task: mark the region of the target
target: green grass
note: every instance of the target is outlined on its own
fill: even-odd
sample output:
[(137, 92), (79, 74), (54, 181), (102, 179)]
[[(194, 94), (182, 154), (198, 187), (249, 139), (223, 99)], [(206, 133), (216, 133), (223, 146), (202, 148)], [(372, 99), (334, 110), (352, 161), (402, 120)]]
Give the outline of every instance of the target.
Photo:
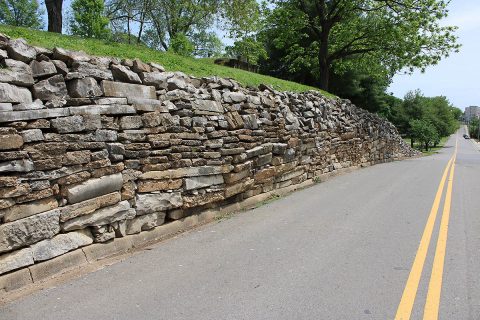
[(334, 96), (326, 92), (313, 87), (304, 85), (297, 83), (241, 70), (217, 65), (213, 64), (213, 59), (198, 59), (185, 57), (166, 52), (162, 52), (150, 49), (142, 45), (132, 45), (117, 43), (113, 43), (100, 40), (83, 38), (33, 30), (24, 28), (0, 25), (0, 33), (3, 33), (13, 38), (24, 38), (29, 44), (46, 48), (51, 49), (55, 47), (78, 51), (82, 50), (91, 55), (104, 56), (108, 56), (131, 59), (138, 58), (146, 62), (153, 62), (161, 64), (169, 71), (181, 71), (187, 74), (199, 77), (203, 77), (218, 76), (226, 78), (233, 78), (245, 86), (251, 86), (256, 87), (260, 84), (266, 84), (272, 86), (277, 90), (286, 91), (302, 92), (310, 90), (316, 90), (329, 97), (333, 98)]
[[(419, 142), (414, 142), (414, 148), (421, 151), (424, 156), (427, 156), (435, 154), (444, 147), (446, 142), (448, 141), (449, 137), (443, 137), (442, 139), (441, 137), (440, 143), (435, 147), (430, 147), (428, 151), (423, 150), (425, 149), (420, 150), (421, 147)], [(410, 145), (411, 141), (411, 139), (409, 138), (404, 138), (404, 141)]]

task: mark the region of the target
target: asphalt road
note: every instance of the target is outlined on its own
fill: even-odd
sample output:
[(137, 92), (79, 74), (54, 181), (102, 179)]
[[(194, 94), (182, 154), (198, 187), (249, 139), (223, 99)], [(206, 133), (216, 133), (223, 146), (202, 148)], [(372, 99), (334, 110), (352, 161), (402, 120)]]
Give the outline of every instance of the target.
[[(394, 319), (398, 311), (412, 309), (411, 314), (402, 319), (435, 319), (435, 310), (423, 315), (428, 295), (434, 307), (437, 294), (439, 319), (480, 319), (480, 153), (471, 141), (462, 139), (461, 132), (452, 137), (445, 148), (437, 155), (378, 165), (337, 177), (263, 206), (205, 226), (154, 246), (123, 261), (47, 290), (40, 291), (0, 308), (0, 319), (79, 319), (83, 320), (96, 319), (276, 319)], [(456, 152), (454, 176), (451, 185), (451, 211), (443, 199), (447, 196), (450, 173), (447, 169), (445, 184), (424, 263), (420, 263), (421, 268), (412, 270), (412, 264), (421, 257), (419, 246), (445, 168)], [(441, 281), (439, 293), (438, 282), (429, 289), (432, 268)], [(443, 262), (442, 243), (436, 245), (438, 236), (448, 236)], [(403, 297), (413, 305), (401, 304), (402, 294), (408, 285), (410, 291)], [(449, 214), (448, 231), (444, 222), (441, 227), (441, 217)], [(418, 287), (410, 279), (419, 278)]]

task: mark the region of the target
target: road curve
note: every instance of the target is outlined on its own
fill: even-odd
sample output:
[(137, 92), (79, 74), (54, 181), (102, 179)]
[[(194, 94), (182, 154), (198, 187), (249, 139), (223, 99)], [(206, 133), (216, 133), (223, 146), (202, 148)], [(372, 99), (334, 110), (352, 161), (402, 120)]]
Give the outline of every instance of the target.
[[(435, 301), (434, 291), (428, 287), (433, 269), (441, 273), (441, 281), (437, 314), (439, 319), (480, 319), (480, 153), (473, 142), (462, 138), (463, 130), (451, 137), (446, 147), (437, 155), (374, 166), (343, 175), (290, 195), (263, 206), (199, 228), (149, 248), (120, 262), (53, 288), (37, 292), (0, 308), (0, 319), (63, 319), (113, 319), (117, 320), (130, 319), (276, 319), (394, 319), (411, 273), (419, 272), (419, 279), (412, 302), (410, 319), (435, 319), (424, 311), (428, 295)], [(442, 176), (446, 169), (448, 173), (424, 261), (419, 269), (412, 269)], [(447, 164), (457, 150), (454, 175), (451, 184), (451, 204), (447, 221), (445, 258), (434, 264), (438, 238), (445, 228), (440, 225), (445, 212), (449, 176)]]

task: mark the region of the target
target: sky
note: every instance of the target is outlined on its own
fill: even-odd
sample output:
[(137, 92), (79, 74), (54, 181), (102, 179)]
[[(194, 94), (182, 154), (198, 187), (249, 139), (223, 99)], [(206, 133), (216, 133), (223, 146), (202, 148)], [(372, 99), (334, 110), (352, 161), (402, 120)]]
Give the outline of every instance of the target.
[(479, 79), (480, 73), (480, 0), (452, 0), (450, 4), (450, 13), (443, 23), (447, 25), (455, 25), (459, 27), (457, 34), (459, 37), (459, 42), (462, 46), (459, 53), (453, 53), (447, 58), (441, 61), (438, 65), (429, 67), (424, 73), (416, 72), (411, 75), (396, 75), (388, 91), (401, 98), (410, 90), (420, 89), (425, 96), (437, 96), (441, 95), (446, 96), (453, 105), (461, 109), (473, 105), (480, 105), (480, 83)]

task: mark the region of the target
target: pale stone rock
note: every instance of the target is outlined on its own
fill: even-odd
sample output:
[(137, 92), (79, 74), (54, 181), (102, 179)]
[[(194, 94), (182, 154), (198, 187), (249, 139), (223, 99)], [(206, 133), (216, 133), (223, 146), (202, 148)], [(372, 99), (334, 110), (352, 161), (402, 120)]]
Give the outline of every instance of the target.
[(76, 79), (72, 80), (67, 83), (68, 93), (70, 97), (74, 98), (97, 97), (102, 95), (102, 91), (100, 87), (95, 79), (91, 77), (86, 77), (82, 79)]
[(41, 129), (28, 129), (30, 130), (25, 130), (21, 132), (21, 134), (25, 143), (41, 141), (45, 140)]
[(104, 115), (102, 114), (111, 115), (135, 114), (137, 113), (134, 107), (129, 105), (118, 105), (112, 104), (114, 105), (93, 105), (74, 107), (69, 108), (69, 113), (73, 115), (80, 115), (89, 114)]
[[(8, 111), (0, 113), (0, 123), (3, 122), (21, 121), (51, 118), (70, 116), (70, 112), (69, 108), (58, 108), (56, 109), (43, 109), (23, 111)], [(1, 84), (0, 82), (0, 97), (1, 95)], [(24, 102), (26, 103), (32, 103), (31, 102)]]
[(71, 204), (77, 203), (85, 200), (97, 197), (120, 190), (123, 184), (122, 173), (118, 173), (112, 175), (104, 176), (100, 178), (88, 180), (81, 184), (69, 187), (66, 188), (68, 202)]
[(147, 73), (143, 72), (145, 73), (140, 73), (140, 76), (143, 82), (143, 84), (148, 85), (155, 86), (155, 88), (160, 89), (166, 89), (167, 87), (167, 79), (172, 76), (171, 74), (163, 72), (153, 72)]
[(90, 199), (77, 203), (56, 209), (60, 212), (60, 221), (63, 222), (70, 220), (79, 216), (86, 215), (90, 214), (99, 209), (104, 207), (113, 205), (121, 201), (120, 193), (114, 192), (94, 198)]
[(141, 215), (158, 212), (162, 212), (171, 209), (181, 207), (183, 203), (182, 197), (179, 192), (174, 192), (172, 193), (167, 193), (145, 194), (137, 194), (136, 199), (136, 207), (137, 215)]
[(33, 74), (33, 77), (38, 78), (42, 77), (49, 76), (56, 74), (57, 72), (56, 68), (53, 62), (49, 61), (39, 61), (33, 60), (30, 64), (31, 69)]
[(92, 213), (92, 214), (80, 216), (73, 219), (67, 221), (62, 224), (62, 230), (67, 231), (82, 229), (89, 226), (100, 226), (110, 224), (114, 222), (132, 218), (135, 217), (135, 210), (131, 208), (129, 202), (125, 200), (115, 205), (107, 207), (101, 208)]
[[(3, 102), (10, 103), (32, 103), (32, 96), (30, 92), (27, 88), (22, 88), (12, 85), (5, 83), (0, 83), (0, 102), (5, 103)], [(0, 114), (0, 119), (2, 119), (3, 111), (1, 116)]]
[(224, 92), (223, 94), (223, 98), (225, 102), (230, 103), (238, 103), (246, 101), (246, 96), (244, 93), (240, 92)]
[(209, 176), (202, 176), (186, 178), (185, 181), (185, 190), (190, 190), (208, 187), (213, 185), (217, 185), (225, 183), (222, 175), (211, 175)]
[(45, 107), (43, 103), (40, 99), (37, 99), (31, 103), (23, 103), (15, 105), (12, 108), (13, 111), (17, 111), (34, 110), (44, 109)]
[(131, 67), (133, 71), (138, 73), (143, 72), (151, 72), (152, 70), (151, 66), (147, 64), (136, 58), (136, 59), (133, 60), (132, 67)]
[(139, 233), (143, 231), (149, 230), (155, 228), (155, 227), (163, 224), (165, 220), (165, 216), (166, 216), (165, 212), (156, 212), (150, 214), (142, 215), (126, 221), (126, 233), (127, 235)]
[(126, 67), (121, 65), (112, 65), (111, 68), (112, 73), (115, 80), (116, 81), (132, 83), (141, 84), (142, 82), (137, 74)]
[(7, 134), (5, 135), (0, 135), (0, 150), (7, 150), (18, 149), (22, 147), (24, 142), (22, 136), (17, 134)]
[(64, 234), (60, 234), (56, 236), (51, 239), (47, 239), (37, 243), (31, 245), (31, 249), (33, 256), (34, 261), (42, 261), (50, 259), (61, 255), (78, 248), (93, 243), (93, 237), (88, 229), (80, 230)]
[(47, 198), (25, 203), (23, 204), (18, 204), (9, 208), (2, 210), (3, 217), (5, 222), (9, 222), (21, 219), (40, 213), (54, 209), (58, 207), (58, 203), (56, 199), (52, 197)]
[(24, 39), (17, 39), (13, 40), (10, 40), (10, 41), (7, 46), (7, 51), (9, 56), (13, 59), (21, 61), (25, 63), (29, 63), (31, 60), (35, 59), (37, 53), (35, 49), (35, 48), (32, 47), (28, 45)]
[(33, 86), (34, 82), (30, 66), (20, 61), (9, 59), (5, 59), (3, 64), (6, 68), (0, 68), (0, 82), (4, 82), (14, 84), (14, 85), (30, 87)]
[(194, 111), (196, 115), (202, 115), (219, 114), (223, 114), (224, 110), (222, 104), (216, 101), (208, 100), (197, 100), (199, 99), (192, 101), (192, 104)]
[(36, 99), (47, 100), (62, 99), (67, 96), (68, 93), (64, 79), (62, 75), (56, 75), (44, 80), (40, 81), (33, 86), (33, 94)]
[(75, 116), (65, 117), (54, 119), (51, 120), (51, 124), (53, 128), (57, 130), (60, 133), (71, 133), (84, 131), (86, 129), (84, 119), (82, 116), (77, 115)]
[(14, 270), (31, 265), (34, 263), (32, 252), (31, 248), (27, 248), (1, 255), (0, 256), (0, 274), (2, 274)]
[(4, 162), (0, 162), (0, 172), (28, 172), (34, 170), (34, 165), (32, 161), (30, 160), (25, 159), (21, 160), (16, 160)]
[(59, 213), (54, 210), (42, 213), (8, 223), (0, 225), (0, 253), (8, 251), (35, 243), (42, 240), (50, 238), (59, 233), (60, 229), (59, 220)]
[(101, 84), (103, 91), (105, 96), (110, 97), (133, 97), (151, 99), (156, 99), (155, 87), (151, 86), (147, 86), (135, 84), (121, 83), (104, 80)]

